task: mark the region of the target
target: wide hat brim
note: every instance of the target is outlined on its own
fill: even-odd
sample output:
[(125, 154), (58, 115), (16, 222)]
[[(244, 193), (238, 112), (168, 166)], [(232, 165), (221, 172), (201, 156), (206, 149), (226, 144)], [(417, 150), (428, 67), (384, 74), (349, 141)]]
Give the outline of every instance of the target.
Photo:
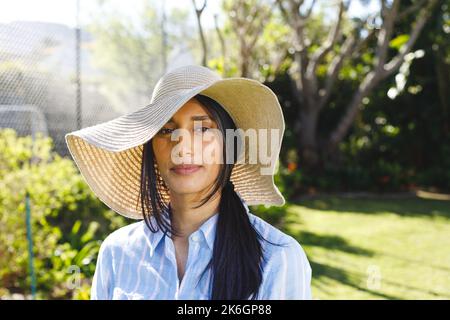
[[(243, 129), (267, 129), (270, 138), (270, 129), (279, 129), (278, 148), (274, 157), (278, 157), (285, 128), (282, 110), (277, 98), (271, 89), (256, 80), (245, 78), (221, 78), (187, 89), (175, 90), (165, 99), (158, 99), (135, 111), (109, 121), (66, 134), (65, 137), (68, 149), (83, 177), (96, 196), (112, 210), (126, 217), (134, 219), (143, 219), (140, 197), (140, 182), (143, 145), (151, 139), (172, 116), (188, 101), (197, 94), (205, 95), (220, 103), (233, 119), (237, 127)], [(247, 162), (234, 165), (231, 177), (235, 189), (247, 205), (285, 205), (285, 199), (275, 184), (273, 175), (275, 168), (272, 162), (268, 173), (261, 174), (261, 168), (267, 168), (266, 164)], [(247, 142), (245, 148), (247, 155), (249, 147)]]

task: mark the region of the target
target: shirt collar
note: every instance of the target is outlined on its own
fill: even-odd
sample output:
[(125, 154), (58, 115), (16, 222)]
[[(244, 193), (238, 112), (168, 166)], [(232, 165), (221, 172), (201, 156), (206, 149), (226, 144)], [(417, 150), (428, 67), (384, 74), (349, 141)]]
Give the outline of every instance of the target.
[[(218, 213), (215, 213), (205, 221), (201, 225), (191, 236), (195, 233), (199, 233), (204, 239), (211, 250), (213, 249), (216, 231), (217, 220), (218, 218)], [(152, 217), (151, 215), (152, 225), (159, 230), (156, 232), (150, 232), (150, 242), (152, 250), (152, 254), (165, 235), (163, 231), (158, 227), (156, 220), (153, 215)], [(170, 226), (170, 220), (168, 220), (169, 224)], [(144, 228), (148, 229), (147, 227)]]
[(218, 219), (219, 213), (217, 212), (206, 220), (202, 224), (199, 228), (199, 230), (203, 236), (210, 250), (213, 250), (214, 244), (217, 225), (217, 221)]
[[(153, 227), (151, 228), (156, 228), (157, 230), (156, 232), (152, 232), (147, 226), (144, 226), (147, 233), (148, 233), (149, 237), (148, 237), (150, 242), (151, 250), (151, 256), (153, 256), (153, 254), (156, 249), (156, 248), (162, 239), (164, 235), (164, 232), (160, 229), (154, 216), (152, 214), (150, 217), (151, 223), (149, 224)], [(166, 211), (164, 211), (163, 216), (167, 219)], [(168, 219), (170, 225), (170, 218), (169, 220)]]
[[(206, 241), (207, 244), (210, 250), (213, 250), (216, 232), (217, 226), (217, 222), (219, 213), (217, 212), (214, 214), (205, 221), (201, 225), (198, 230), (193, 233), (200, 233)], [(159, 228), (153, 215), (152, 217), (151, 215), (152, 225), (158, 229), (156, 233), (150, 232), (150, 241), (152, 249), (152, 255), (165, 233), (161, 230)], [(248, 206), (239, 194), (238, 194), (246, 210), (247, 214), (250, 214)], [(170, 224), (170, 220), (166, 213), (164, 216)], [(163, 212), (167, 213), (167, 211)]]
[[(217, 226), (217, 222), (219, 213), (215, 213), (214, 215), (209, 218), (201, 225), (199, 229), (205, 238), (209, 248), (213, 251)], [(247, 215), (251, 214), (250, 213), (249, 207), (243, 199), (238, 192), (236, 192), (245, 208)]]

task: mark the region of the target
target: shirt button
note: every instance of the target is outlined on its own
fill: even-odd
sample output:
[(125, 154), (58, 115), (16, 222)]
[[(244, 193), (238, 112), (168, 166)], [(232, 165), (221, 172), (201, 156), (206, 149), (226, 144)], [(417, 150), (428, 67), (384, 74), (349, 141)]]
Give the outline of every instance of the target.
[(194, 242), (198, 242), (199, 238), (198, 239), (198, 235), (194, 235), (193, 234), (192, 239)]

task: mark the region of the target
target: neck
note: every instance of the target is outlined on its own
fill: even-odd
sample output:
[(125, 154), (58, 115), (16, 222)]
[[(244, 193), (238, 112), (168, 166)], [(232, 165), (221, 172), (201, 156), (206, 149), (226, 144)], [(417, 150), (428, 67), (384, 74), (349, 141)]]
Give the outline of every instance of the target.
[(198, 208), (191, 208), (199, 203), (193, 199), (197, 196), (196, 195), (190, 194), (174, 194), (172, 193), (170, 197), (170, 204), (172, 211), (172, 219), (171, 223), (180, 234), (179, 237), (183, 239), (188, 239), (189, 235), (196, 231), (206, 220), (218, 212), (220, 200), (221, 196), (214, 196), (204, 205)]

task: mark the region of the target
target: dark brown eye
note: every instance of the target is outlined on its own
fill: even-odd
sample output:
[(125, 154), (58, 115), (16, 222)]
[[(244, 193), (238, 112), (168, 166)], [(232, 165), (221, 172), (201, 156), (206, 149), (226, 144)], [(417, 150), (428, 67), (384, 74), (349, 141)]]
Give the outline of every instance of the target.
[(157, 133), (162, 135), (171, 134), (173, 131), (173, 129), (165, 128), (163, 128)]
[(200, 132), (201, 129), (201, 132), (205, 132), (209, 130), (211, 128), (205, 127), (198, 127), (194, 130), (197, 132)]

